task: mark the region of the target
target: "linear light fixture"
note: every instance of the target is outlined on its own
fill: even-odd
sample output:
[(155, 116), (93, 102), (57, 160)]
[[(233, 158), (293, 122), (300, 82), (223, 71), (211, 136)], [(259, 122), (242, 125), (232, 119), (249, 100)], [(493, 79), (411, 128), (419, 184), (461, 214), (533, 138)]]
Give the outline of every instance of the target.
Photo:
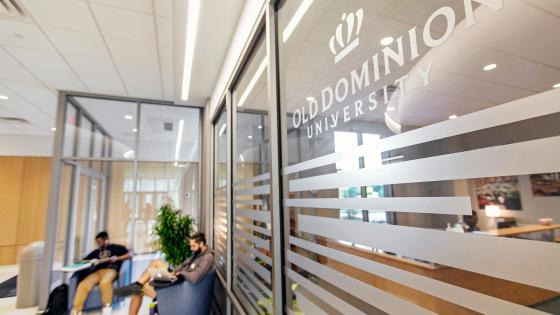
[(179, 121), (177, 139), (176, 146), (175, 159), (175, 163), (178, 163), (179, 157), (180, 152), (181, 148), (183, 134), (184, 124), (184, 120), (181, 120)]
[(181, 99), (184, 101), (187, 101), (189, 97), (191, 77), (192, 77), (192, 69), (197, 33), (199, 15), (200, 7), (200, 0), (189, 0), (187, 21), (187, 25), (185, 45), (185, 54), (184, 61), (182, 93)]
[(313, 0), (303, 0), (303, 1), (296, 11), (294, 15), (286, 27), (283, 32), (283, 42), (285, 43), (289, 38), (309, 8), (313, 2)]
[(256, 84), (266, 68), (267, 68), (267, 56), (265, 56), (265, 57), (257, 69), (255, 73), (251, 79), (247, 87), (240, 97), (238, 102), (237, 105), (239, 107), (243, 106), (244, 103), (253, 89)]
[(226, 130), (226, 126), (227, 127), (225, 123), (221, 126), (219, 133), (219, 136), (222, 136)]

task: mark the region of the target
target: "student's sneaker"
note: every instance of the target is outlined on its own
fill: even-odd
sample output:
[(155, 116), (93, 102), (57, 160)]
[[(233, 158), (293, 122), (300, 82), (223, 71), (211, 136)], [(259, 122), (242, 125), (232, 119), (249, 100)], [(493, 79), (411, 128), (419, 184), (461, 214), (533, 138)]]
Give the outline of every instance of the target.
[(110, 306), (104, 306), (102, 309), (102, 315), (111, 315), (112, 313), (112, 307)]
[(125, 297), (133, 295), (142, 295), (142, 286), (139, 282), (135, 282), (126, 286), (118, 288), (114, 290), (114, 295), (120, 297)]
[(82, 312), (81, 311), (73, 310), (70, 312), (70, 315), (82, 315)]

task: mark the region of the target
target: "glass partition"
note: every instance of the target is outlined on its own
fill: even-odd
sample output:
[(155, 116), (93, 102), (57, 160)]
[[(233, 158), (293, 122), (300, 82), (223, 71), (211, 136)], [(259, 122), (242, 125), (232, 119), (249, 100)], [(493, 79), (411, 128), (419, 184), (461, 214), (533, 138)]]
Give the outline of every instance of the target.
[(233, 187), (233, 199), (234, 227), (232, 231), (233, 251), (233, 283), (233, 290), (249, 314), (272, 313), (271, 273), (272, 265), (271, 240), (270, 183), (269, 132), (267, 67), (268, 59), (263, 35), (257, 42), (252, 54), (232, 92), (232, 106), (235, 110), (234, 117), (234, 140), (235, 145), (233, 155), (234, 166)]
[(286, 128), (281, 131), (284, 151), (283, 169), (286, 241), (286, 283), (291, 292), (287, 297), (289, 311), (310, 314), (371, 314), (382, 313), (417, 314), (535, 313), (537, 309), (551, 311), (551, 301), (560, 299), (560, 279), (552, 262), (560, 257), (560, 245), (556, 243), (554, 222), (559, 222), (557, 193), (560, 164), (556, 158), (560, 131), (560, 98), (558, 61), (553, 52), (560, 43), (558, 37), (546, 35), (560, 27), (555, 7), (545, 1), (298, 1), (281, 1), (278, 10), (279, 79), (281, 107)]
[(218, 272), (225, 278), (227, 277), (228, 241), (228, 227), (227, 194), (228, 180), (227, 171), (227, 157), (228, 143), (227, 139), (228, 135), (227, 129), (227, 110), (223, 109), (214, 125), (214, 147), (213, 166), (214, 172), (213, 214), (214, 218), (213, 237), (214, 244), (213, 245), (215, 253), (215, 261)]

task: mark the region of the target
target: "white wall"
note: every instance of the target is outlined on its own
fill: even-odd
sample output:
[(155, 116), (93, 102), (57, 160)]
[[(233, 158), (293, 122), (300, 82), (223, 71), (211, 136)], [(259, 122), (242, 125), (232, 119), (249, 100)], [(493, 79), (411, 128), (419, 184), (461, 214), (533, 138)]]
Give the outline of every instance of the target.
[(54, 140), (54, 135), (26, 135), (4, 134), (0, 134), (0, 156), (52, 156)]

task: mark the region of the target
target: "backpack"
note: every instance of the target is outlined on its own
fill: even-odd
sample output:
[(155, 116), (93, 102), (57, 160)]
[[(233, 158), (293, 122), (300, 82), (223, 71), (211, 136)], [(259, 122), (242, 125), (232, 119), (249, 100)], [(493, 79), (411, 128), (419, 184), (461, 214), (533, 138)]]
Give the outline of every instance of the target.
[(68, 293), (69, 289), (67, 284), (63, 284), (58, 286), (50, 293), (45, 311), (41, 314), (46, 315), (62, 315), (67, 314), (68, 310)]

